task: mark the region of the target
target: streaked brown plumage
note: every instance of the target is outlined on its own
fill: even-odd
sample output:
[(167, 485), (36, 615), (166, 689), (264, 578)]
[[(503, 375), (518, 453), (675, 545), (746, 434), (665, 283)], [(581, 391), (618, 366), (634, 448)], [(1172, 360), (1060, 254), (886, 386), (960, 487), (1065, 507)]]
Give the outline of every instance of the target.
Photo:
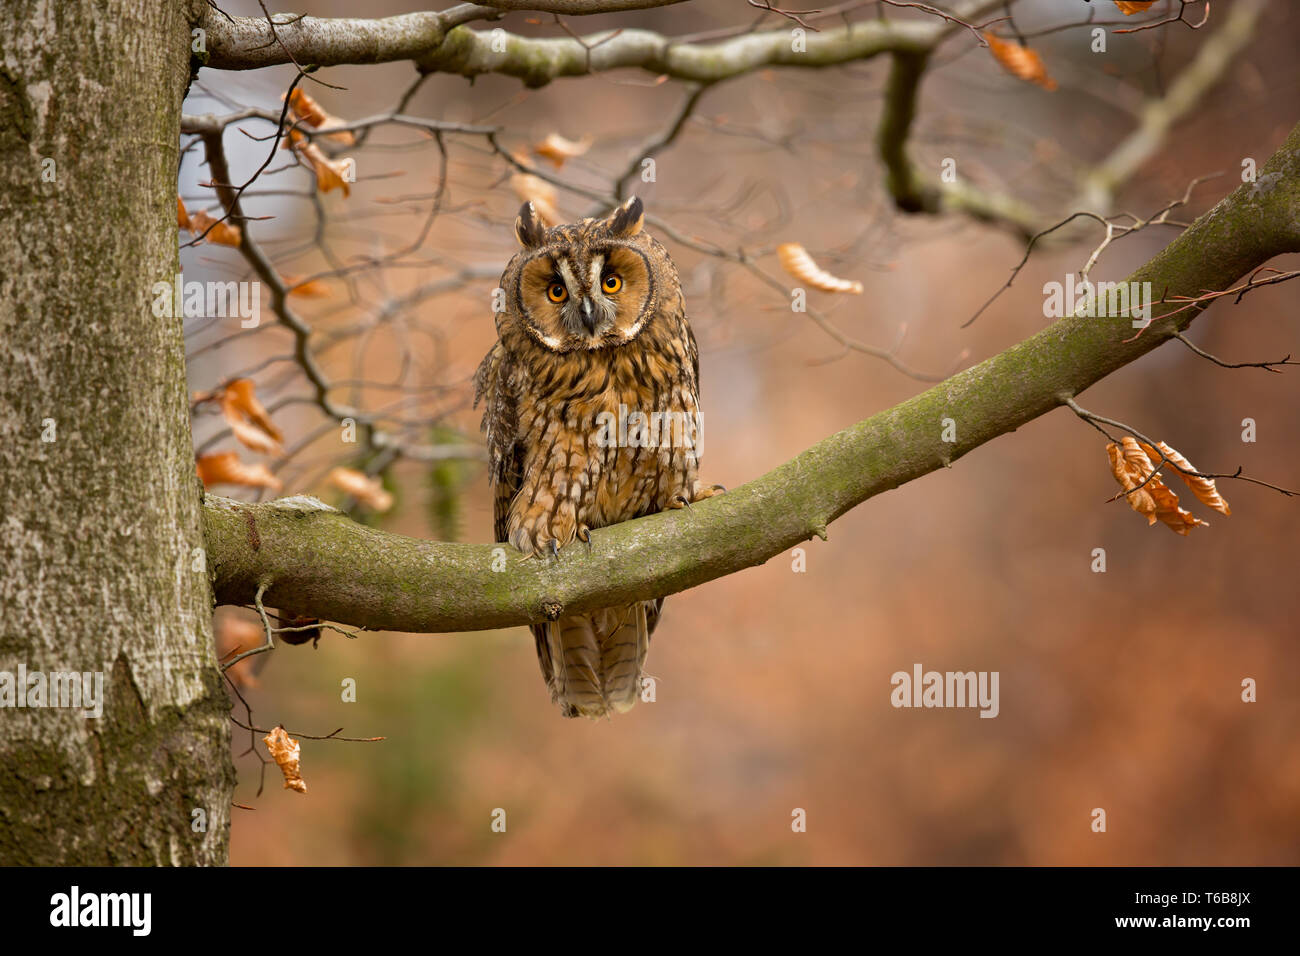
[[(495, 316), (499, 340), (480, 365), (475, 378), (476, 402), (485, 401), (484, 423), (495, 490), (495, 537), (535, 556), (555, 555), (576, 539), (590, 544), (590, 530), (707, 498), (722, 489), (702, 485), (698, 478), (698, 356), (674, 265), (663, 246), (642, 231), (643, 205), (634, 196), (608, 217), (546, 229), (529, 203), (524, 205), (514, 227), (522, 247), (503, 273), (504, 308)], [(638, 697), (649, 638), (660, 616), (662, 599), (562, 618), (551, 624), (533, 626), (539, 659), (552, 698), (567, 716), (597, 717), (631, 708)]]

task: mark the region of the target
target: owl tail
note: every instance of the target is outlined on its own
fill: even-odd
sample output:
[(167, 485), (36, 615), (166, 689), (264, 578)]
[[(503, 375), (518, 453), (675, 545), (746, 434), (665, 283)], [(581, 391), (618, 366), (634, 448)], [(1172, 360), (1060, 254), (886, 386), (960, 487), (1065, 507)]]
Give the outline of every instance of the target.
[(613, 712), (625, 712), (635, 704), (640, 690), (642, 670), (648, 649), (649, 635), (646, 603), (640, 602), (627, 607), (601, 610), (585, 615), (570, 617), (535, 628), (539, 660), (553, 700), (560, 705), (565, 716), (597, 718)]

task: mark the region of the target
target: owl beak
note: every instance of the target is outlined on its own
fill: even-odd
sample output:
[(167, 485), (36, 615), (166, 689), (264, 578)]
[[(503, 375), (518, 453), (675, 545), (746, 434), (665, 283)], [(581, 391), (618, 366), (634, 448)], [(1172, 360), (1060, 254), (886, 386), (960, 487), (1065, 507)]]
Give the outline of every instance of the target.
[(582, 298), (580, 306), (582, 324), (590, 334), (595, 335), (597, 324), (597, 319), (590, 298)]

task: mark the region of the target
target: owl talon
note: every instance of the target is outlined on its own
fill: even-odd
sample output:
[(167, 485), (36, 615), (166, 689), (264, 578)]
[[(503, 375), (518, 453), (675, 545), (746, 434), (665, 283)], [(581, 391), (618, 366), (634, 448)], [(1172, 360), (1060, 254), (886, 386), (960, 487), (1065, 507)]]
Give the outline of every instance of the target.
[(672, 500), (670, 507), (677, 509), (683, 508), (691, 508), (691, 501), (683, 495), (675, 495)]
[(710, 490), (717, 494), (724, 493), (728, 490), (724, 485), (718, 484), (712, 485)]
[(549, 543), (551, 555), (559, 562), (560, 557), (559, 544), (556, 539), (552, 538)]
[(576, 533), (576, 538), (585, 544), (589, 554), (591, 551), (591, 545), (590, 528), (585, 525), (581, 525)]

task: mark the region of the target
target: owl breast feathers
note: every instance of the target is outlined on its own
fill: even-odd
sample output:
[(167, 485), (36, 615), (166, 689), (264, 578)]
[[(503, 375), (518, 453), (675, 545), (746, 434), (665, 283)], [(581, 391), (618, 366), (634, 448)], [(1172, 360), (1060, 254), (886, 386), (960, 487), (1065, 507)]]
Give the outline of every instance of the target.
[[(490, 476), (494, 491), (495, 537), (532, 556), (556, 555), (576, 539), (591, 547), (591, 530), (669, 508), (679, 508), (722, 491), (720, 486), (703, 486), (698, 477), (700, 432), (698, 356), (675, 266), (664, 248), (644, 232), (642, 201), (633, 197), (608, 216), (547, 229), (530, 204), (524, 204), (514, 226), (521, 248), (503, 273), (504, 308), (495, 315), (499, 342), (488, 352), (475, 375), (475, 402), (483, 401)], [(663, 603), (661, 599), (576, 615), (533, 627), (540, 664), (552, 698), (566, 716), (599, 717), (631, 708), (640, 693), (646, 651)]]

